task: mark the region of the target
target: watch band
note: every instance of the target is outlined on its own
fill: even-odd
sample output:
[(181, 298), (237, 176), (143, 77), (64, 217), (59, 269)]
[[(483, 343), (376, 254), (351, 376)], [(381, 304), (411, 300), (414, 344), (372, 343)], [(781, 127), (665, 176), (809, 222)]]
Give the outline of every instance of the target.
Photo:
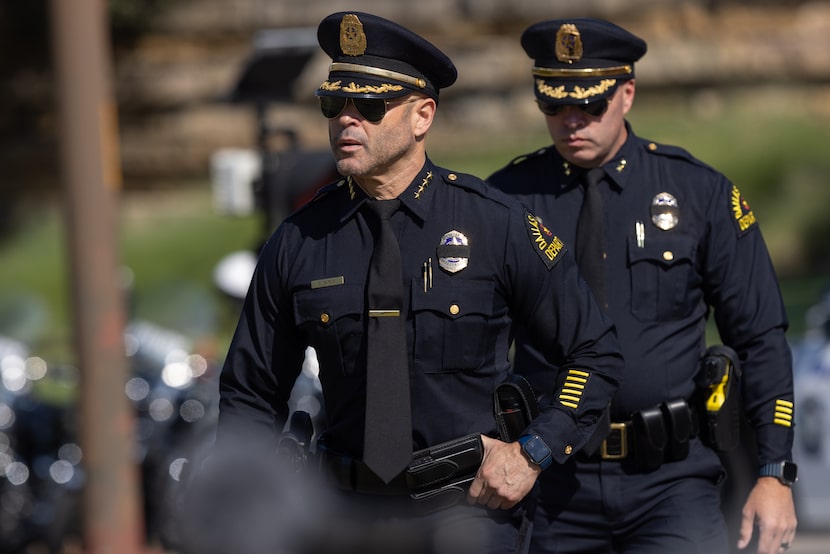
[(775, 477), (783, 484), (787, 486), (792, 486), (797, 480), (797, 465), (790, 461), (783, 461), (779, 462), (765, 464), (760, 467), (759, 474), (760, 477)]

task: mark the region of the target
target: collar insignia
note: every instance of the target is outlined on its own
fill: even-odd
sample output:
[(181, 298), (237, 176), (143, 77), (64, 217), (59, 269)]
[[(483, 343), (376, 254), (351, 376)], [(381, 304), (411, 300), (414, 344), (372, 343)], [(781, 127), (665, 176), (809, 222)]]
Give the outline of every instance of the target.
[(420, 199), (422, 194), (430, 183), (433, 177), (432, 171), (428, 171), (426, 175), (417, 189), (414, 194), (414, 199)]

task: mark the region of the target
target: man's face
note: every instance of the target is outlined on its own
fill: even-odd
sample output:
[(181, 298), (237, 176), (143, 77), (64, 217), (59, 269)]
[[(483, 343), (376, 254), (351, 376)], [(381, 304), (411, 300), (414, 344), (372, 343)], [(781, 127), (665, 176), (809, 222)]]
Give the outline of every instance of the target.
[(336, 160), (338, 170), (343, 176), (364, 177), (379, 177), (392, 170), (396, 163), (413, 151), (416, 143), (416, 133), (413, 128), (413, 120), (412, 116), (413, 104), (426, 99), (415, 96), (387, 100), (386, 114), (380, 121), (372, 122), (366, 119), (355, 106), (351, 100), (347, 102), (342, 112), (334, 118), (329, 119), (329, 130), (330, 144)]
[(547, 127), (556, 148), (565, 159), (572, 164), (586, 168), (597, 167), (611, 160), (625, 141), (627, 136), (624, 119), (633, 102), (635, 88), (634, 80), (628, 80), (621, 84), (609, 101), (607, 109), (602, 115), (592, 116), (576, 106), (567, 106), (557, 115), (545, 115)]

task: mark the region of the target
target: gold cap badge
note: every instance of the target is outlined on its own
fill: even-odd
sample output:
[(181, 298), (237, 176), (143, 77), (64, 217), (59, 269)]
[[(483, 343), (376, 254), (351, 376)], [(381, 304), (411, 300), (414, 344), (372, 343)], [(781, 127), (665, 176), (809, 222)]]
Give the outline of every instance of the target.
[(359, 56), (365, 53), (367, 42), (366, 36), (363, 30), (363, 25), (355, 14), (346, 14), (342, 19), (340, 25), (340, 47), (343, 54), (353, 56)]
[(580, 33), (574, 24), (567, 23), (560, 26), (556, 36), (555, 53), (558, 61), (565, 63), (572, 63), (581, 59), (583, 55), (583, 48)]

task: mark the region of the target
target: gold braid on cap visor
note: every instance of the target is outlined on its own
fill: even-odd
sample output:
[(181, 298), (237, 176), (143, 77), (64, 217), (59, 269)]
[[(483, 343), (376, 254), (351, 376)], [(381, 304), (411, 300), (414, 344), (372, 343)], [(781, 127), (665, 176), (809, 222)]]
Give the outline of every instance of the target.
[(623, 75), (628, 75), (634, 72), (632, 65), (619, 66), (603, 68), (558, 69), (535, 66), (532, 70), (532, 74), (537, 77), (552, 78), (560, 77), (565, 78), (596, 77), (601, 77)]
[(395, 80), (406, 83), (421, 89), (426, 88), (426, 82), (424, 79), (410, 76), (405, 74), (380, 68), (349, 63), (335, 62), (330, 65), (329, 72), (335, 72), (339, 71), (346, 72), (352, 72), (366, 74)]

